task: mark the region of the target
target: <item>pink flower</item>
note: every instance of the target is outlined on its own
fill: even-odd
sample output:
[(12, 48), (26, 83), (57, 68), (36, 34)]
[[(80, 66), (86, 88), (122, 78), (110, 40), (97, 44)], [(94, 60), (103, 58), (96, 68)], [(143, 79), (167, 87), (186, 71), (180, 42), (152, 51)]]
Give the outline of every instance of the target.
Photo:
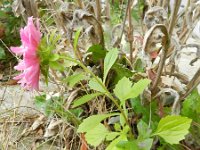
[(14, 79), (19, 81), (17, 82), (23, 85), (21, 86), (27, 89), (32, 89), (39, 90), (39, 85), (40, 65), (40, 61), (37, 53), (38, 47), (40, 43), (41, 38), (41, 34), (39, 28), (39, 21), (37, 18), (36, 22), (36, 26), (34, 25), (32, 17), (29, 17), (27, 26), (26, 26), (20, 30), (20, 34), (22, 45), (19, 47), (11, 47), (11, 51), (19, 55), (23, 55), (23, 60), (20, 61), (18, 65), (14, 67), (17, 70), (21, 72), (22, 73), (14, 78)]

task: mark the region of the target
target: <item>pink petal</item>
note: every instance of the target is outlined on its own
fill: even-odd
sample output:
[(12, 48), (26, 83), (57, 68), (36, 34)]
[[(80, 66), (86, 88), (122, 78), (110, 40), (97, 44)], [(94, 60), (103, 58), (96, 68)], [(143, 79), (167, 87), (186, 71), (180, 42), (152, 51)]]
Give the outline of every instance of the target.
[(18, 65), (13, 68), (19, 71), (21, 71), (25, 69), (26, 67), (24, 61), (21, 61)]
[(16, 54), (20, 54), (20, 55), (24, 53), (25, 49), (26, 48), (20, 47), (10, 47), (11, 51), (15, 53)]
[(41, 39), (41, 34), (39, 28), (39, 21), (37, 18), (36, 23), (36, 27), (35, 24), (33, 22), (33, 17), (29, 17), (28, 20), (27, 26), (23, 27), (25, 28), (20, 29), (20, 34), (22, 45), (21, 47), (11, 47), (11, 49), (14, 53), (23, 55), (23, 60), (16, 66), (15, 67), (16, 70), (21, 71), (21, 74), (15, 77), (14, 79), (19, 81), (17, 82), (21, 84), (21, 86), (27, 89), (33, 89), (38, 90), (39, 88), (39, 84), (40, 66), (40, 62), (39, 58), (37, 54), (37, 50)]

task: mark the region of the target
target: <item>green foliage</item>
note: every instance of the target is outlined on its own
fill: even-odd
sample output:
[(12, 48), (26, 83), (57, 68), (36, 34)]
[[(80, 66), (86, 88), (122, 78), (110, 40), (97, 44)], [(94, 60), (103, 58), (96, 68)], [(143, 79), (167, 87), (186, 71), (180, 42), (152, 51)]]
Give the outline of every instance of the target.
[(69, 87), (73, 87), (77, 84), (82, 80), (87, 80), (88, 78), (85, 74), (84, 72), (77, 73), (75, 72), (74, 74), (70, 76), (63, 80), (64, 82), (68, 84)]
[(127, 78), (125, 77), (121, 79), (117, 84), (114, 90), (115, 95), (119, 98), (122, 102), (128, 99), (137, 97), (138, 95), (142, 93), (145, 88), (147, 87), (150, 82), (151, 81), (147, 79), (143, 79), (139, 81), (133, 85), (132, 86), (132, 82)]
[(38, 49), (38, 54), (40, 59), (41, 71), (45, 78), (46, 83), (48, 84), (49, 67), (55, 70), (62, 71), (64, 70), (64, 66), (59, 62), (60, 58), (61, 57), (57, 54), (53, 54), (55, 53), (53, 52), (56, 48), (56, 45), (59, 40), (60, 40), (61, 36), (56, 34), (56, 30), (54, 30), (49, 34), (47, 35), (42, 38)]
[(55, 70), (61, 71), (65, 71), (64, 70), (63, 64), (62, 66), (59, 62), (55, 61), (50, 61), (49, 63), (49, 67)]
[(20, 38), (19, 34), (20, 26), (22, 22), (22, 21), (21, 17), (15, 17), (12, 11), (12, 7), (10, 2), (6, 1), (1, 1), (0, 4), (0, 30), (2, 37), (0, 37), (0, 38), (3, 42), (3, 44), (0, 40), (0, 61), (2, 61), (6, 62), (11, 59), (6, 59), (12, 56), (7, 49), (7, 47), (13, 46), (20, 45)]
[[(120, 128), (119, 132), (115, 132), (111, 132), (106, 136), (109, 136), (109, 134), (114, 133), (115, 136), (114, 137), (115, 139), (107, 146), (106, 150), (120, 150), (122, 149), (117, 146), (118, 145), (120, 141), (128, 141), (127, 137), (127, 133), (130, 131), (128, 126), (125, 126), (122, 131)], [(117, 135), (116, 133), (117, 133), (119, 134)]]
[(115, 48), (111, 50), (106, 54), (104, 62), (104, 72), (103, 83), (105, 83), (107, 75), (109, 71), (117, 59), (118, 55), (118, 49)]
[(141, 59), (137, 59), (134, 64), (134, 70), (138, 72), (144, 72), (144, 67)]
[(65, 120), (73, 122), (76, 126), (77, 125), (79, 124), (79, 119), (81, 112), (82, 114), (82, 109), (65, 110), (63, 106), (63, 99), (59, 96), (57, 95), (47, 96), (44, 94), (45, 95), (37, 96), (35, 97), (35, 101), (34, 101), (37, 108), (41, 110), (46, 116), (50, 117), (56, 114), (61, 117)]
[(7, 57), (5, 52), (3, 48), (1, 46), (0, 49), (0, 60), (3, 60), (7, 58), (5, 57)]
[(142, 13), (143, 13), (143, 9), (145, 4), (145, 0), (140, 0), (140, 2), (139, 0), (137, 4), (132, 10), (132, 16), (138, 23), (140, 21)]
[(35, 105), (40, 109), (43, 111), (44, 111), (45, 115), (50, 116), (52, 116), (56, 111), (57, 110), (62, 109), (60, 104), (61, 102), (61, 101), (60, 97), (56, 96), (52, 96), (52, 97), (48, 99), (46, 95), (42, 95), (40, 96), (36, 96), (35, 99)]
[(74, 49), (78, 50), (77, 49), (78, 41), (80, 34), (82, 30), (82, 28), (80, 28), (80, 30), (79, 28), (75, 34), (74, 43), (73, 42)]
[(88, 143), (91, 145), (96, 147), (97, 146), (104, 140), (109, 132), (106, 127), (102, 124), (101, 123), (99, 124), (95, 127), (93, 128), (85, 134), (85, 137)]
[(114, 114), (108, 114), (94, 115), (87, 118), (83, 120), (84, 121), (80, 124), (78, 129), (77, 132), (81, 132), (81, 133), (90, 131), (91, 130), (100, 124), (100, 122), (109, 117), (114, 116), (119, 114), (115, 113), (112, 113)]
[(192, 121), (192, 120), (186, 117), (178, 116), (167, 116), (163, 118), (162, 118), (159, 123), (157, 129), (153, 134), (153, 135), (157, 135), (161, 137), (167, 142), (171, 144), (178, 144), (179, 142), (180, 141), (184, 139), (184, 136), (188, 134), (189, 132), (190, 125)]
[(135, 141), (120, 141), (117, 145), (117, 149), (122, 150), (132, 150), (139, 149)]
[[(142, 115), (142, 118), (141, 118), (145, 123), (149, 123), (150, 118), (151, 119), (151, 123), (150, 121), (152, 129), (156, 128), (158, 123), (160, 119), (160, 118), (157, 114), (158, 108), (157, 110), (157, 105), (156, 101), (152, 101), (150, 105), (148, 106), (142, 105), (141, 100), (139, 97), (135, 98), (130, 100), (132, 108), (137, 115)], [(151, 114), (151, 118), (150, 116)]]
[(195, 123), (195, 125), (191, 126), (190, 131), (190, 132), (192, 136), (191, 138), (199, 145), (200, 145), (200, 125), (199, 127), (200, 121), (200, 108), (199, 110), (200, 106), (200, 96), (197, 89), (196, 89), (194, 90), (193, 90), (191, 94), (184, 100), (182, 107), (181, 114), (184, 116), (191, 118)]
[[(79, 57), (79, 54), (78, 49), (77, 49), (79, 37), (82, 30), (82, 28), (80, 28), (80, 30), (79, 28), (75, 34), (74, 43), (73, 42), (74, 52), (77, 57)], [(77, 58), (79, 59), (81, 58)]]
[(114, 69), (115, 73), (113, 76), (114, 79), (113, 84), (115, 84), (121, 79), (124, 77), (125, 77), (129, 78), (133, 76), (134, 73), (130, 70), (121, 64), (119, 63), (115, 63), (112, 68), (113, 71)]
[(183, 103), (183, 107), (181, 113), (183, 115), (193, 119), (193, 120), (198, 122), (199, 124), (200, 122), (200, 117), (199, 119), (200, 111), (200, 94), (199, 96), (198, 92), (196, 88), (195, 90), (193, 90), (191, 94), (185, 99)]
[(124, 13), (123, 15), (121, 8), (120, 7), (120, 1), (114, 1), (114, 2), (111, 6), (111, 24), (114, 25), (121, 23), (122, 19), (124, 16), (123, 17)]
[(88, 50), (88, 52), (92, 52), (92, 58), (94, 62), (96, 62), (101, 59), (105, 58), (106, 54), (106, 49), (105, 51), (101, 45), (92, 45)]
[(83, 104), (88, 102), (88, 101), (92, 100), (96, 97), (102, 95), (102, 93), (92, 93), (94, 94), (89, 94), (85, 95), (82, 97), (75, 100), (74, 99), (73, 106), (73, 107), (77, 107)]
[(148, 128), (148, 126), (143, 120), (139, 120), (141, 121), (137, 124), (137, 128), (139, 133), (138, 139), (140, 140), (141, 139), (146, 139), (150, 137), (151, 135), (152, 130), (151, 130), (149, 126)]
[(106, 137), (106, 141), (111, 141), (115, 139), (116, 137), (120, 135), (120, 133), (118, 132), (109, 132)]
[[(89, 87), (92, 89), (96, 91), (98, 91), (102, 93), (106, 93), (105, 89), (101, 86), (102, 85), (95, 80), (97, 79), (92, 78), (89, 82)], [(97, 77), (102, 84), (103, 84), (101, 79)]]

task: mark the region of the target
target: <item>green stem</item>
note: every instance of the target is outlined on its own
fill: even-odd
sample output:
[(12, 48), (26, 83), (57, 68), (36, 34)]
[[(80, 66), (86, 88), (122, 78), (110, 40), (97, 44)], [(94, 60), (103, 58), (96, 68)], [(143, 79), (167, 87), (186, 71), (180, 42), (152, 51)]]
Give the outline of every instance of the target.
[(83, 64), (80, 62), (70, 57), (66, 57), (66, 56), (64, 57), (60, 57), (62, 58), (75, 63), (77, 64), (85, 70), (85, 72), (86, 72), (92, 76), (98, 83), (106, 92), (105, 93), (107, 97), (111, 99), (111, 100), (117, 107), (121, 113), (125, 120), (127, 125), (129, 125), (130, 131), (130, 137), (132, 138), (134, 137), (131, 129), (131, 125), (129, 124), (128, 119), (125, 114), (123, 110), (120, 106), (117, 101), (108, 90), (106, 87), (96, 75)]

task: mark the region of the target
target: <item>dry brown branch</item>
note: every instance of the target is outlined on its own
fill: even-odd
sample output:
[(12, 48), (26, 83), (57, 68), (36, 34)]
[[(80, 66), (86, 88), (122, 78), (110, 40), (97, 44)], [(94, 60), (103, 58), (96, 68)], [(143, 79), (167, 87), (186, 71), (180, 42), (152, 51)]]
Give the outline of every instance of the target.
[(154, 93), (154, 91), (156, 88), (162, 72), (165, 62), (167, 51), (169, 47), (170, 43), (169, 35), (167, 29), (165, 25), (161, 24), (156, 24), (158, 25), (154, 25), (148, 32), (148, 35), (144, 41), (143, 50), (146, 51), (147, 47), (148, 44), (147, 44), (151, 37), (151, 36), (156, 29), (160, 29), (164, 35), (162, 42), (162, 52), (159, 65), (157, 72), (157, 74), (154, 82), (153, 83), (152, 87), (151, 88), (152, 93)]

